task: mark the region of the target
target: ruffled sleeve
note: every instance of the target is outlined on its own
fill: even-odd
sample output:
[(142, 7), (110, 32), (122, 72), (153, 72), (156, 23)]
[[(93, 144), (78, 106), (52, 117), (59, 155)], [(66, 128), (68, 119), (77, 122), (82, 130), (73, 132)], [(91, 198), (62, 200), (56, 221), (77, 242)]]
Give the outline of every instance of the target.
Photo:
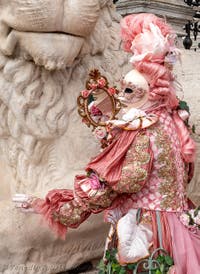
[[(145, 130), (138, 132), (128, 132), (124, 131), (122, 135), (122, 141), (118, 140), (117, 144), (111, 148), (118, 152), (117, 155), (118, 162), (111, 157), (110, 150), (107, 151), (97, 159), (94, 160), (90, 166), (86, 175), (79, 175), (75, 176), (74, 185), (74, 190), (55, 189), (49, 192), (44, 200), (40, 199), (34, 200), (33, 207), (37, 213), (42, 214), (44, 218), (48, 223), (51, 229), (64, 238), (66, 233), (67, 228), (76, 228), (89, 217), (91, 213), (95, 214), (112, 207), (116, 205), (114, 201), (120, 201), (122, 195), (138, 192), (144, 185), (148, 179), (151, 169), (153, 156), (150, 146), (150, 141)], [(106, 167), (107, 171), (109, 166), (109, 176), (103, 176)], [(105, 177), (109, 179), (114, 177), (113, 174), (116, 174), (117, 171), (118, 177), (116, 175), (114, 180), (105, 180)], [(103, 172), (96, 173), (97, 170)], [(94, 169), (90, 169), (92, 165)], [(110, 160), (107, 162), (107, 158)]]
[(93, 173), (90, 175), (76, 175), (74, 183), (74, 190), (60, 189), (56, 189), (49, 191), (44, 200), (38, 198), (33, 200), (32, 206), (35, 212), (42, 215), (43, 218), (52, 230), (62, 238), (64, 239), (68, 228), (76, 228), (89, 217), (91, 213), (96, 214), (104, 210), (110, 206), (117, 195), (112, 189), (103, 182), (100, 181), (96, 175)]

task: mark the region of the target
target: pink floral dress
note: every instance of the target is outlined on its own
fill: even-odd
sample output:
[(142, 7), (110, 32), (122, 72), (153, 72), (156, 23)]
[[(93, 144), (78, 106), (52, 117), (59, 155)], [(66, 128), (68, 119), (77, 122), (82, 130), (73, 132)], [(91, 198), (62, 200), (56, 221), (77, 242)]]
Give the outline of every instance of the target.
[[(61, 236), (65, 237), (67, 227), (76, 228), (92, 213), (98, 213), (105, 210), (105, 221), (111, 223), (112, 227), (107, 246), (112, 242), (112, 237), (117, 234), (118, 263), (125, 264), (136, 262), (150, 255), (152, 249), (163, 247), (174, 259), (175, 264), (174, 273), (181, 274), (194, 274), (200, 273), (200, 253), (198, 249), (200, 245), (200, 237), (199, 232), (190, 231), (179, 220), (180, 214), (189, 208), (188, 200), (186, 196), (186, 186), (188, 182), (189, 166), (193, 159), (189, 156), (191, 152), (190, 146), (185, 147), (186, 143), (192, 142), (188, 134), (183, 141), (179, 138), (180, 123), (180, 119), (175, 112), (169, 111), (165, 108), (160, 108), (152, 113), (157, 120), (147, 116), (142, 118), (137, 129), (132, 130), (126, 126), (120, 132), (109, 146), (105, 149), (86, 166), (87, 175), (79, 175), (75, 176), (74, 191), (66, 190), (53, 190), (48, 193), (45, 200), (35, 199), (33, 203), (36, 212), (43, 214), (52, 229), (56, 230)], [(159, 211), (160, 227), (163, 239), (159, 239), (157, 218)], [(138, 220), (137, 213), (139, 208), (141, 213)], [(151, 120), (150, 124), (145, 122)]]

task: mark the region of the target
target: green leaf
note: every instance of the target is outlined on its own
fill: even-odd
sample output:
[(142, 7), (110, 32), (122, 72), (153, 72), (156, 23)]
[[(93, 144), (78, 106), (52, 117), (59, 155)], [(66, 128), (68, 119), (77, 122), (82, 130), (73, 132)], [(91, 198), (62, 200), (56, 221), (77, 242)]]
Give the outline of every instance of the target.
[(117, 253), (117, 249), (115, 248), (113, 248), (110, 253), (113, 255), (111, 256), (115, 256)]
[(162, 263), (160, 266), (160, 272), (163, 273), (164, 273), (165, 267), (164, 263), (163, 265)]
[(195, 218), (198, 214), (199, 210), (197, 207), (194, 212), (194, 216)]
[[(119, 274), (126, 274), (126, 269), (123, 267), (121, 267)], [(117, 274), (118, 274), (118, 273), (117, 272)]]
[(107, 273), (110, 274), (112, 273), (112, 267), (110, 263), (108, 263), (107, 268)]
[(195, 133), (196, 133), (196, 127), (194, 123), (192, 126), (192, 132)]
[(127, 267), (129, 270), (134, 270), (136, 266), (136, 264), (128, 264)]
[(101, 270), (97, 273), (100, 274), (106, 274), (106, 271), (105, 270)]
[(194, 222), (191, 216), (190, 215), (189, 225), (192, 225), (190, 226), (194, 225)]
[(103, 274), (106, 273), (107, 266), (105, 264), (103, 260), (103, 258), (99, 263), (97, 267), (98, 271), (99, 269), (99, 274)]
[(113, 272), (114, 272), (118, 273), (120, 270), (121, 266), (117, 263), (112, 263), (112, 268)]
[(159, 255), (156, 259), (160, 264), (165, 262), (165, 256), (163, 255)]
[(109, 251), (110, 250), (106, 250), (105, 258), (108, 260), (110, 260), (111, 259), (111, 255)]
[(162, 274), (160, 270), (156, 270), (156, 273), (154, 274)]
[(174, 264), (173, 259), (169, 256), (167, 256), (169, 255), (165, 256), (165, 261), (168, 266), (172, 266)]
[(180, 99), (179, 104), (179, 108), (185, 110), (189, 112), (189, 106), (188, 106), (186, 101), (181, 101)]

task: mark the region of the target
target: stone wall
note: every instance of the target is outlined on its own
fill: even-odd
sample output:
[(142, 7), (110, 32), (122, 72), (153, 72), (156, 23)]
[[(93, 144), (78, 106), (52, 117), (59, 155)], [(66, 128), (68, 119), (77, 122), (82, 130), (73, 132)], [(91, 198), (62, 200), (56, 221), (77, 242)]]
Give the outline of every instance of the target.
[(196, 162), (195, 169), (195, 175), (192, 181), (189, 186), (188, 192), (192, 199), (196, 204), (200, 204), (200, 171), (199, 173), (200, 167), (200, 113), (199, 109), (200, 103), (200, 88), (199, 90), (200, 84), (200, 53), (189, 50), (191, 51), (186, 50), (182, 50), (182, 64), (177, 64), (176, 69), (177, 78), (182, 85), (184, 94), (184, 99), (188, 102), (190, 109), (191, 114), (190, 121), (191, 125), (194, 124), (196, 129), (196, 133), (194, 137), (197, 143), (197, 149), (198, 149)]
[(119, 13), (123, 16), (128, 15), (126, 14), (137, 13), (146, 12), (155, 14), (162, 17), (166, 18), (169, 23), (173, 26), (179, 36), (185, 36), (185, 32), (183, 29), (183, 27), (187, 21), (187, 20), (191, 20), (194, 13), (194, 11), (190, 7), (185, 4), (183, 0), (177, 0), (175, 1), (171, 0), (165, 1), (167, 0), (133, 0), (135, 1), (129, 0), (119, 0), (117, 3), (117, 9)]

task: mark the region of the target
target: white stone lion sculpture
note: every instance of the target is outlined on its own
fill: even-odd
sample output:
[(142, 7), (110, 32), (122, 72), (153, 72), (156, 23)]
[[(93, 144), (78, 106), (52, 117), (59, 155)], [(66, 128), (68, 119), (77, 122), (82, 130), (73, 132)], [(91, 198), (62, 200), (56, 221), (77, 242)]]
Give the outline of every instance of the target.
[(0, 0), (0, 224), (0, 273), (39, 273), (43, 274), (56, 273), (69, 269), (86, 261), (97, 258), (102, 255), (107, 226), (103, 225), (101, 217), (92, 217), (76, 231), (70, 230), (65, 241), (56, 238), (45, 225), (40, 223), (40, 217), (22, 213), (16, 210), (11, 201), (11, 196), (16, 193), (34, 194), (43, 197), (50, 190), (54, 188), (72, 188), (74, 175), (83, 171), (84, 166), (99, 149), (98, 145), (93, 139), (92, 134), (88, 128), (82, 124), (77, 112), (76, 98), (83, 88), (90, 69), (98, 68), (109, 80), (111, 84), (116, 84), (120, 79), (128, 62), (126, 56), (120, 51), (119, 18), (111, 0), (17, 0)]

